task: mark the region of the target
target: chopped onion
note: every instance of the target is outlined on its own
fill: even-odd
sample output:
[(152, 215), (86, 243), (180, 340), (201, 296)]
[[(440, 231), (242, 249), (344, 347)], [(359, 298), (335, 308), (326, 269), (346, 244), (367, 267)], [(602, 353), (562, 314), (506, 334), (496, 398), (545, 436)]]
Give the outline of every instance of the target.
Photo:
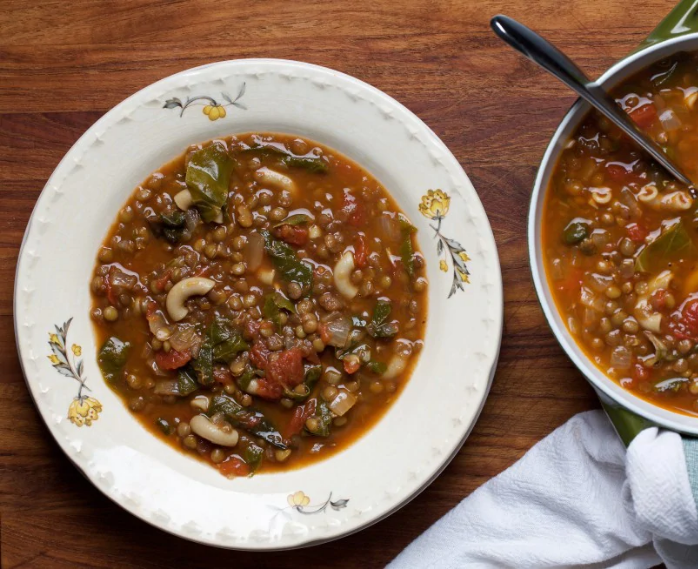
[(325, 323), (327, 333), (330, 338), (327, 344), (335, 347), (342, 348), (346, 346), (352, 329), (352, 321), (350, 317), (337, 313), (332, 313)]
[(583, 321), (584, 326), (588, 326), (599, 321), (599, 313), (594, 310), (590, 308), (584, 308)]
[(632, 217), (637, 218), (642, 215), (642, 209), (638, 203), (635, 194), (628, 188), (626, 187), (621, 190), (621, 200), (629, 209)]
[(607, 276), (596, 273), (588, 273), (586, 276), (586, 283), (597, 292), (602, 292), (606, 290), (611, 284), (614, 284), (613, 277), (611, 276)]
[(390, 244), (394, 244), (399, 242), (401, 238), (401, 231), (398, 222), (391, 216), (385, 214), (380, 216), (378, 222), (380, 235), (383, 241), (385, 240)]
[(261, 264), (263, 259), (264, 249), (264, 239), (258, 232), (253, 232), (249, 234), (244, 252), (245, 260), (249, 271), (257, 271)]
[(560, 281), (564, 279), (563, 264), (560, 258), (555, 258), (551, 264), (551, 276), (554, 281)]
[(582, 305), (586, 307), (594, 310), (598, 312), (602, 312), (604, 310), (605, 302), (602, 296), (597, 295), (587, 287), (581, 286), (581, 292), (580, 301)]
[(176, 329), (169, 339), (172, 348), (179, 352), (189, 351), (196, 358), (202, 343), (202, 339), (199, 335), (195, 326), (188, 324), (182, 324), (175, 326)]
[(158, 395), (179, 395), (178, 381), (175, 379), (171, 379), (169, 380), (162, 380), (157, 382), (154, 389), (154, 393)]
[(133, 288), (136, 284), (138, 280), (136, 276), (126, 273), (116, 267), (112, 267), (109, 273), (109, 278), (111, 286), (116, 287), (120, 287), (129, 289)]
[(682, 124), (680, 120), (672, 109), (667, 108), (659, 115), (659, 119), (665, 131), (668, 132), (676, 130), (682, 126)]
[(329, 408), (334, 415), (338, 416), (342, 416), (350, 410), (354, 406), (357, 401), (357, 397), (353, 393), (343, 390), (339, 390), (339, 391), (335, 398), (329, 404)]
[(617, 346), (612, 352), (610, 360), (611, 367), (615, 369), (627, 369), (631, 367), (632, 361), (632, 354), (630, 350), (626, 347), (622, 346)]

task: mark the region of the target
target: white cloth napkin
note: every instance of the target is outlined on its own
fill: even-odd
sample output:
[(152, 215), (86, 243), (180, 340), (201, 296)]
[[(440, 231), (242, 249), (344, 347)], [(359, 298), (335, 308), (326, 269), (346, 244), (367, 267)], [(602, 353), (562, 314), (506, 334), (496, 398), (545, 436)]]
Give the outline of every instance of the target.
[(665, 562), (669, 569), (698, 567), (698, 508), (689, 483), (680, 435), (654, 428), (645, 430), (625, 449), (602, 411), (592, 411), (578, 415), (537, 444), (517, 463), (479, 488), (412, 543), (389, 565), (389, 569), (526, 568), (571, 567), (584, 568), (647, 568)]

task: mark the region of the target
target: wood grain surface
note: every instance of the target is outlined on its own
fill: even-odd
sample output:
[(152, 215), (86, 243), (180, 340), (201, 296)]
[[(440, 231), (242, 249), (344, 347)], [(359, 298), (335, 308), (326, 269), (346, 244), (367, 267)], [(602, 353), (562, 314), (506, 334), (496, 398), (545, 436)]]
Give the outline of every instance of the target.
[[(535, 171), (550, 136), (574, 98), (565, 88), (500, 42), (489, 29), (489, 17), (502, 12), (531, 25), (563, 48), (593, 77), (634, 48), (674, 5), (668, 0), (641, 0), (633, 5), (612, 0), (410, 0), (378, 1), (354, 0), (238, 2), (234, 1), (2, 0), (0, 10), (0, 371), (0, 519), (2, 567), (82, 568), (265, 567), (382, 567), (431, 524), (479, 486), (518, 460), (531, 446), (575, 414), (599, 406), (591, 388), (564, 355), (549, 330), (538, 305), (529, 272), (526, 243), (526, 214)], [(499, 366), (487, 404), (470, 438), (447, 469), (427, 490), (399, 512), (363, 532), (324, 546), (291, 552), (256, 554), (220, 550), (186, 542), (147, 525), (114, 505), (79, 474), (55, 444), (32, 404), (17, 360), (13, 327), (13, 286), (17, 256), (26, 224), (42, 187), (66, 151), (103, 113), (137, 90), (167, 75), (209, 62), (244, 57), (270, 57), (296, 59), (338, 69), (378, 87), (411, 109), (440, 136), (464, 167), (482, 199), (498, 242), (505, 292), (505, 325)]]

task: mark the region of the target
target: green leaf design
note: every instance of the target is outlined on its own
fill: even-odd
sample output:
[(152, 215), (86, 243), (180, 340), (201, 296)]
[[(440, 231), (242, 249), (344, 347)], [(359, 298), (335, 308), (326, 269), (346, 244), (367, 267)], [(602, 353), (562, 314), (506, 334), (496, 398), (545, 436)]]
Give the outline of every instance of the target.
[(680, 254), (684, 252), (691, 247), (691, 240), (685, 228), (683, 223), (679, 221), (671, 227), (667, 229), (649, 244), (645, 246), (637, 256), (635, 263), (635, 270), (641, 272), (654, 272), (663, 268), (670, 262), (679, 258)]
[(186, 183), (192, 195), (194, 203), (199, 210), (204, 221), (210, 222), (217, 218), (227, 200), (230, 178), (234, 165), (226, 150), (218, 144), (214, 143), (194, 153), (191, 158), (186, 171)]

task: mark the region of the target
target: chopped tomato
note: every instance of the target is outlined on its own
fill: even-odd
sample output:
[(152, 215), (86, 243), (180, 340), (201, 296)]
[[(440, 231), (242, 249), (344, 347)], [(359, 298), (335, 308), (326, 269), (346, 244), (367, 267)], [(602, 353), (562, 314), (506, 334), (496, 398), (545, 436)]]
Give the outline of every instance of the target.
[(358, 233), (356, 236), (354, 246), (354, 262), (356, 267), (360, 268), (364, 268), (367, 263), (368, 252), (368, 247), (365, 235), (362, 233)]
[(357, 372), (360, 367), (360, 363), (359, 358), (346, 358), (343, 360), (343, 364), (345, 372), (349, 374), (353, 374)]
[[(680, 339), (692, 340), (697, 342), (698, 336), (698, 301), (697, 296), (693, 295), (682, 304), (680, 312), (680, 319), (669, 322), (669, 329), (673, 335)], [(675, 312), (674, 316), (679, 314)]]
[(346, 214), (348, 224), (358, 227), (357, 226), (365, 225), (366, 215), (364, 204), (353, 196), (349, 189), (344, 190), (342, 211)]
[(304, 372), (302, 360), (303, 356), (300, 348), (293, 348), (280, 352), (278, 357), (273, 361), (269, 361), (266, 369), (267, 375), (270, 381), (278, 383), (288, 388), (292, 388), (302, 383), (304, 379)]
[(116, 307), (118, 300), (115, 292), (112, 286), (111, 281), (111, 277), (114, 271), (118, 270), (116, 267), (112, 266), (109, 271), (109, 272), (104, 278), (106, 289), (106, 294), (109, 301), (111, 305)]
[(168, 353), (160, 351), (156, 353), (155, 358), (158, 367), (164, 370), (174, 370), (184, 366), (192, 359), (192, 355), (188, 352), (181, 352), (171, 349)]
[(218, 465), (220, 472), (227, 477), (246, 476), (250, 474), (250, 468), (248, 464), (240, 458), (236, 456), (230, 456), (223, 462)]
[(315, 413), (316, 403), (316, 399), (311, 399), (303, 405), (297, 406), (291, 419), (286, 428), (285, 437), (290, 438), (294, 435), (298, 434), (302, 431), (307, 419)]
[(568, 272), (565, 279), (556, 283), (557, 288), (562, 291), (579, 291), (585, 275), (583, 269), (575, 267), (571, 267)]
[(635, 242), (638, 243), (644, 242), (647, 234), (646, 230), (638, 223), (632, 223), (626, 226), (627, 232), (630, 239)]
[(157, 290), (162, 292), (164, 290), (170, 276), (172, 272), (172, 269), (167, 269), (159, 278), (155, 280), (155, 286)]
[(285, 224), (273, 230), (277, 237), (290, 244), (300, 246), (307, 243), (309, 236), (309, 232), (305, 227), (295, 226)]
[(274, 401), (280, 400), (284, 393), (283, 386), (278, 382), (272, 380), (267, 377), (256, 378), (257, 390), (256, 388), (255, 395), (267, 400)]
[(644, 128), (651, 126), (657, 117), (657, 112), (655, 106), (652, 104), (645, 104), (631, 111), (627, 111), (630, 117), (639, 127)]
[(249, 355), (250, 360), (253, 365), (259, 369), (263, 370), (266, 369), (268, 362), (268, 358), (271, 352), (263, 342), (258, 341), (254, 344), (250, 350)]

